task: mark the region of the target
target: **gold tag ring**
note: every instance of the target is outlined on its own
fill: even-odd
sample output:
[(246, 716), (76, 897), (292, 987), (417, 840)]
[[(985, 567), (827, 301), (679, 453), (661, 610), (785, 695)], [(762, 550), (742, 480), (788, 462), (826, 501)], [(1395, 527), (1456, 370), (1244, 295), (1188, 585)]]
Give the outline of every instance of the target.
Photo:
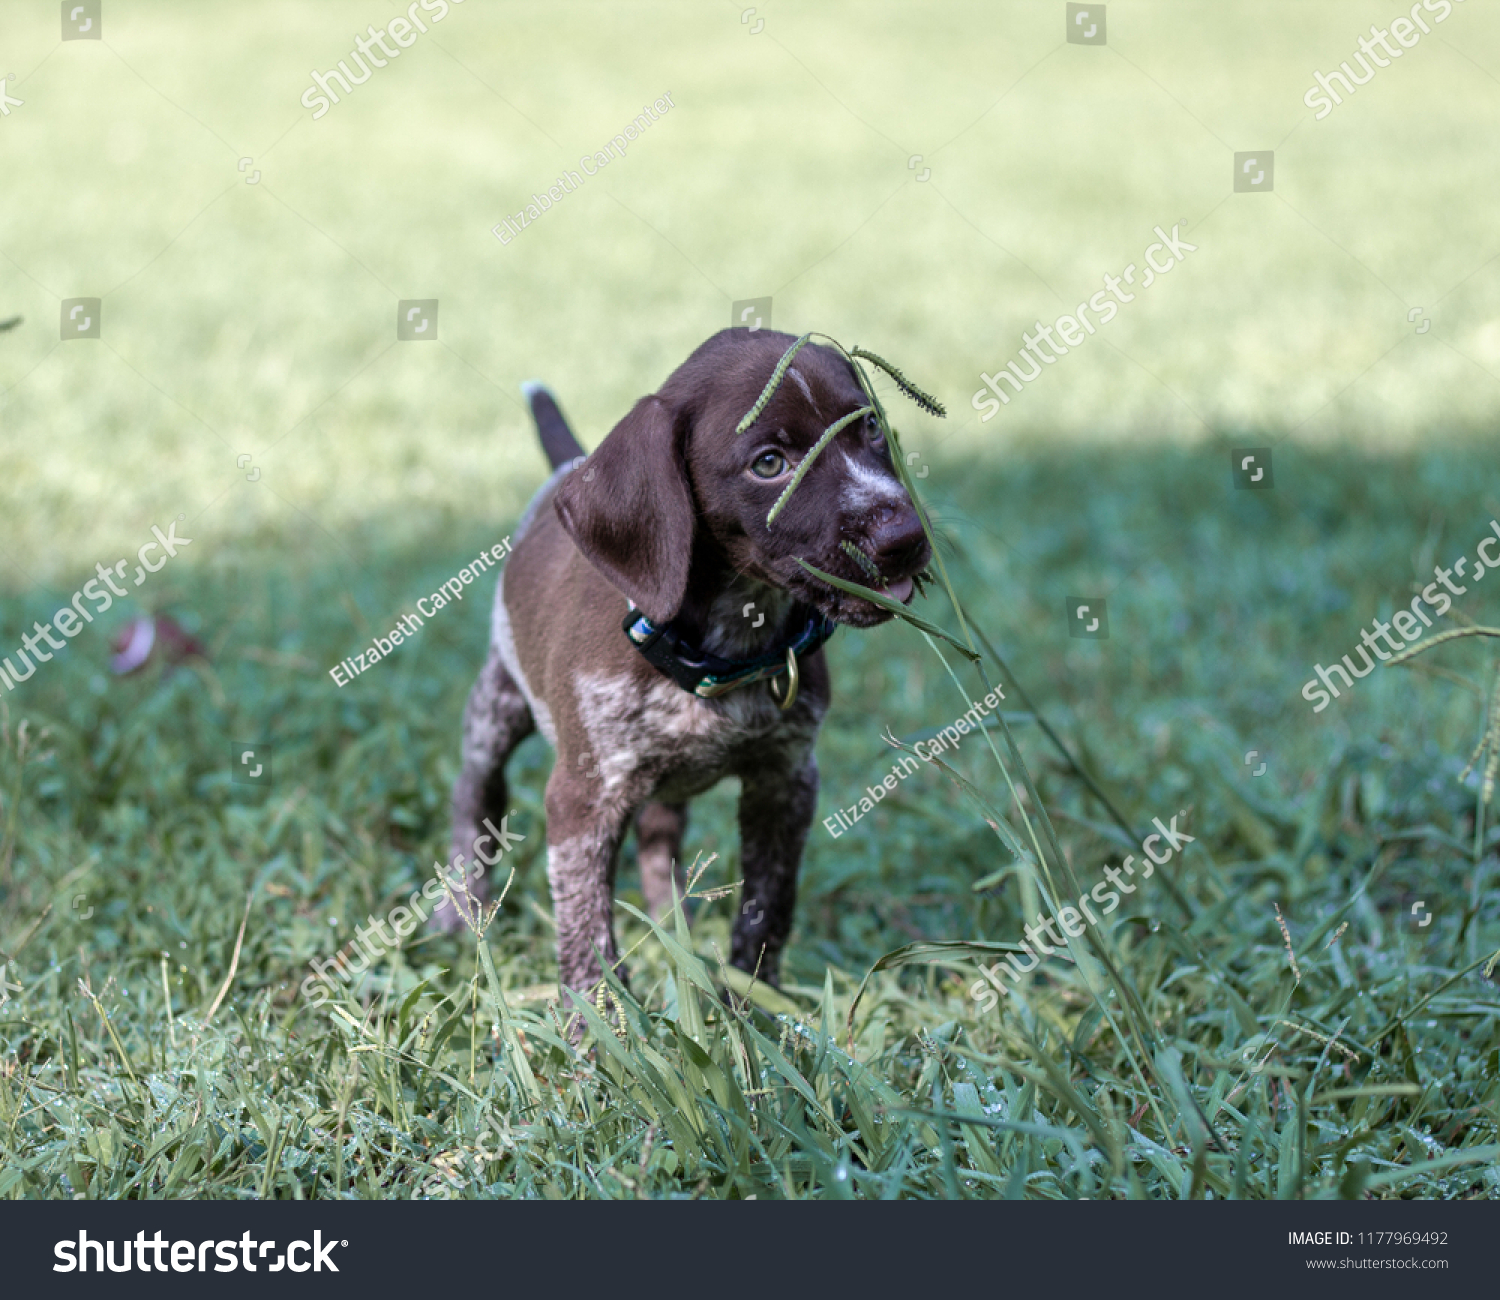
[(787, 671), (788, 683), (785, 698), (777, 698), (774, 677), (768, 680), (768, 688), (779, 709), (784, 712), (792, 707), (798, 694), (799, 676), (797, 659), (792, 649), (787, 647)]

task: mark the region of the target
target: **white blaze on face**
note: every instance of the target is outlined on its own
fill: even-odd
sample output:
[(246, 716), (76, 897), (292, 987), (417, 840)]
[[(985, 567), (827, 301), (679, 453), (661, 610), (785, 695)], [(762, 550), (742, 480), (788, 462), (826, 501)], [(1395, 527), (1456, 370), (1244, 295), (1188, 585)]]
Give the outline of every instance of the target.
[(904, 488), (895, 476), (886, 471), (874, 469), (859, 463), (844, 451), (844, 486), (840, 495), (840, 504), (847, 513), (865, 512), (881, 506), (906, 504), (908, 499)]

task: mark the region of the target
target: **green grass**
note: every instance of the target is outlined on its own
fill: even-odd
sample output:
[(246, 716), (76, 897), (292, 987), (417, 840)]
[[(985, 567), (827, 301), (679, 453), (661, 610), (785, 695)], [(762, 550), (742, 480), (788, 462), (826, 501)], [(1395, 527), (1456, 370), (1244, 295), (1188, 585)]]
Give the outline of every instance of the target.
[[(1473, 784), (1455, 780), (1477, 736), (1477, 697), (1449, 677), (1384, 668), (1317, 719), (1297, 693), (1314, 658), (1329, 659), (1410, 583), (1424, 540), (1447, 562), (1487, 521), (1482, 447), (1360, 463), (1308, 455), (1279, 468), (1275, 493), (1231, 493), (1221, 456), (1166, 452), (1030, 459), (982, 476), (939, 465), (930, 492), (957, 591), (1041, 708), (1137, 827), (1186, 807), (1195, 843), (1170, 864), (1190, 916), (1155, 876), (1105, 932), (1120, 983), (1055, 959), (987, 1016), (968, 995), (972, 957), (876, 972), (845, 1031), (856, 988), (880, 957), (915, 940), (1021, 941), (1023, 885), (985, 822), (932, 770), (923, 770), (838, 841), (814, 827), (780, 1012), (731, 1013), (714, 998), (735, 897), (699, 903), (691, 936), (657, 937), (621, 909), (634, 972), (622, 1040), (597, 1022), (580, 1056), (564, 1044), (544, 1000), (555, 974), (542, 853), (541, 792), (550, 755), (535, 738), (515, 758), (516, 880), (488, 935), (492, 975), (471, 937), (415, 939), (335, 1015), (298, 997), (307, 966), (419, 885), (444, 843), (459, 709), (484, 645), (482, 592), (341, 692), (322, 670), (354, 647), (342, 608), (346, 574), (292, 547), (241, 556), (235, 568), (173, 568), (169, 607), (215, 644), (211, 671), (109, 681), (84, 643), (6, 702), (0, 933), (16, 992), (3, 1010), (3, 1191), (10, 1195), (173, 1196), (1324, 1196), (1362, 1186), (1382, 1196), (1495, 1194), (1497, 997), (1481, 966), (1500, 944), (1493, 890), (1495, 829), (1476, 873)], [(836, 705), (820, 746), (825, 816), (891, 767), (882, 727), (910, 739), (967, 707), (919, 636), (899, 625), (831, 643)], [(1009, 720), (1073, 870), (1086, 887), (1123, 853), (1107, 813), (1049, 749), (1010, 691)], [(379, 530), (350, 539), (357, 606), (392, 611), (490, 538), (480, 531), (392, 550)], [(711, 862), (698, 892), (736, 879), (732, 792), (723, 788), (696, 805), (686, 852)], [(268, 795), (228, 782), (230, 738), (275, 742), (275, 787)], [(1068, 641), (1062, 600), (1107, 585), (1111, 640)], [(1485, 688), (1484, 652), (1471, 640), (1437, 650), (1441, 666)], [(987, 791), (1004, 789), (988, 755), (971, 736), (957, 765)], [(227, 976), (248, 893), (249, 917), (232, 987), (210, 1023), (203, 1018)], [(6, 631), (51, 607), (40, 595), (6, 605)], [(1270, 771), (1253, 780), (1241, 760), (1251, 747), (1271, 753)], [(1302, 978), (1293, 981), (1275, 907), (1285, 915)], [(1436, 500), (1453, 524), (1426, 538)], [(957, 631), (937, 594), (922, 609)], [(621, 898), (642, 905), (628, 860)], [(1492, 595), (1464, 612), (1495, 623)], [(1104, 567), (1086, 542), (1115, 538)]]
[[(1494, 643), (1472, 637), (1370, 677), (1315, 716), (1300, 686), (1500, 518), (1493, 467), (1500, 359), (1489, 127), (1500, 91), (1500, 11), (1471, 3), (1322, 123), (1301, 94), (1391, 11), (1368, 0), (1276, 5), (1111, 2), (1108, 48), (1065, 45), (1061, 4), (767, 5), (752, 37), (736, 4), (467, 3), (317, 123), (296, 101), (383, 11), (363, 1), (107, 5), (105, 41), (58, 43), (55, 5), (4, 17), (18, 107), (0, 121), (0, 158), (21, 187), (0, 235), (0, 349), (0, 653), (92, 575), (181, 513), (192, 547), (0, 704), (1, 1196), (1486, 1196), (1500, 1194), (1494, 817), (1465, 768), (1493, 685)], [(515, 386), (533, 375), (553, 384), (589, 447), (745, 298), (773, 295), (776, 328), (822, 330), (885, 355), (950, 408), (946, 423), (910, 411), (884, 379), (963, 606), (1012, 667), (1006, 718), (1068, 865), (1058, 860), (1004, 737), (967, 739), (955, 766), (977, 799), (926, 767), (838, 840), (813, 827), (781, 1001), (735, 1012), (716, 997), (737, 896), (698, 899), (687, 938), (619, 911), (634, 974), (619, 1036), (597, 1022), (580, 1055), (558, 1038), (541, 797), (551, 755), (532, 739), (512, 762), (516, 880), (486, 939), (415, 937), (334, 1015), (298, 996), (308, 968), (420, 885), (445, 844), (461, 706), (484, 654), (487, 592), (475, 587), (390, 660), (338, 691), (325, 673), (510, 527), (545, 472)], [(823, 817), (852, 802), (896, 760), (881, 732), (912, 741), (962, 714), (980, 679), (900, 625), (831, 642), (835, 704), (820, 742)], [(1062, 903), (1128, 852), (1111, 812), (1046, 739), (1023, 690), (1136, 834), (1186, 808), (1189, 847), (1141, 890), (1100, 936), (1113, 967), (1052, 959), (992, 1013), (968, 996), (980, 951), (930, 944), (1017, 944), (1045, 886), (985, 823), (1042, 846)], [(1198, 252), (986, 425), (968, 405), (979, 378), (1179, 220)], [(488, 230), (665, 90), (679, 105), (609, 168), (503, 249)], [(208, 667), (114, 679), (105, 638), (137, 608), (172, 613), (211, 648)], [(710, 893), (737, 879), (733, 788), (695, 804), (686, 847)], [(441, 300), (437, 347), (395, 345), (391, 321), (400, 297)], [(103, 339), (62, 346), (53, 328), (61, 298), (103, 297)], [(1275, 444), (1275, 491), (1230, 490), (1228, 448)], [(1069, 640), (1062, 605), (1074, 594), (1109, 600), (1110, 640)], [(1233, 151), (1275, 148), (1273, 195), (1230, 192)], [(230, 782), (233, 741), (275, 743), (271, 791)], [(1460, 597), (1453, 620), (1500, 624), (1493, 583)], [(940, 586), (918, 612), (964, 640)], [(628, 849), (621, 901), (642, 905)]]

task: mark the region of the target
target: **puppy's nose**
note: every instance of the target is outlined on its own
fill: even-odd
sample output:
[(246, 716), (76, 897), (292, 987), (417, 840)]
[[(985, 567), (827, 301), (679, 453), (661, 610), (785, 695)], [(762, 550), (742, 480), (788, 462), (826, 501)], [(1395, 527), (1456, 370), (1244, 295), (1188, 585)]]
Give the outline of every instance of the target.
[(928, 557), (928, 544), (919, 518), (913, 510), (903, 509), (890, 515), (879, 524), (870, 536), (870, 549), (876, 562), (882, 573), (889, 576), (906, 575), (923, 567)]

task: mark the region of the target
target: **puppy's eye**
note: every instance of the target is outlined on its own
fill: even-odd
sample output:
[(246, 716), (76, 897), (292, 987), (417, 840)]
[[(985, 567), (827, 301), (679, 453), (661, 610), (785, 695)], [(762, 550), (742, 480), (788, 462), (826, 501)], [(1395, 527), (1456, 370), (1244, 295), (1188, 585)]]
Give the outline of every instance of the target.
[(787, 468), (787, 463), (785, 459), (778, 451), (766, 451), (757, 458), (751, 465), (751, 472), (758, 477), (765, 479), (774, 479), (783, 474)]
[(872, 413), (865, 418), (865, 428), (867, 436), (872, 443), (878, 444), (884, 441), (884, 434), (876, 416)]

